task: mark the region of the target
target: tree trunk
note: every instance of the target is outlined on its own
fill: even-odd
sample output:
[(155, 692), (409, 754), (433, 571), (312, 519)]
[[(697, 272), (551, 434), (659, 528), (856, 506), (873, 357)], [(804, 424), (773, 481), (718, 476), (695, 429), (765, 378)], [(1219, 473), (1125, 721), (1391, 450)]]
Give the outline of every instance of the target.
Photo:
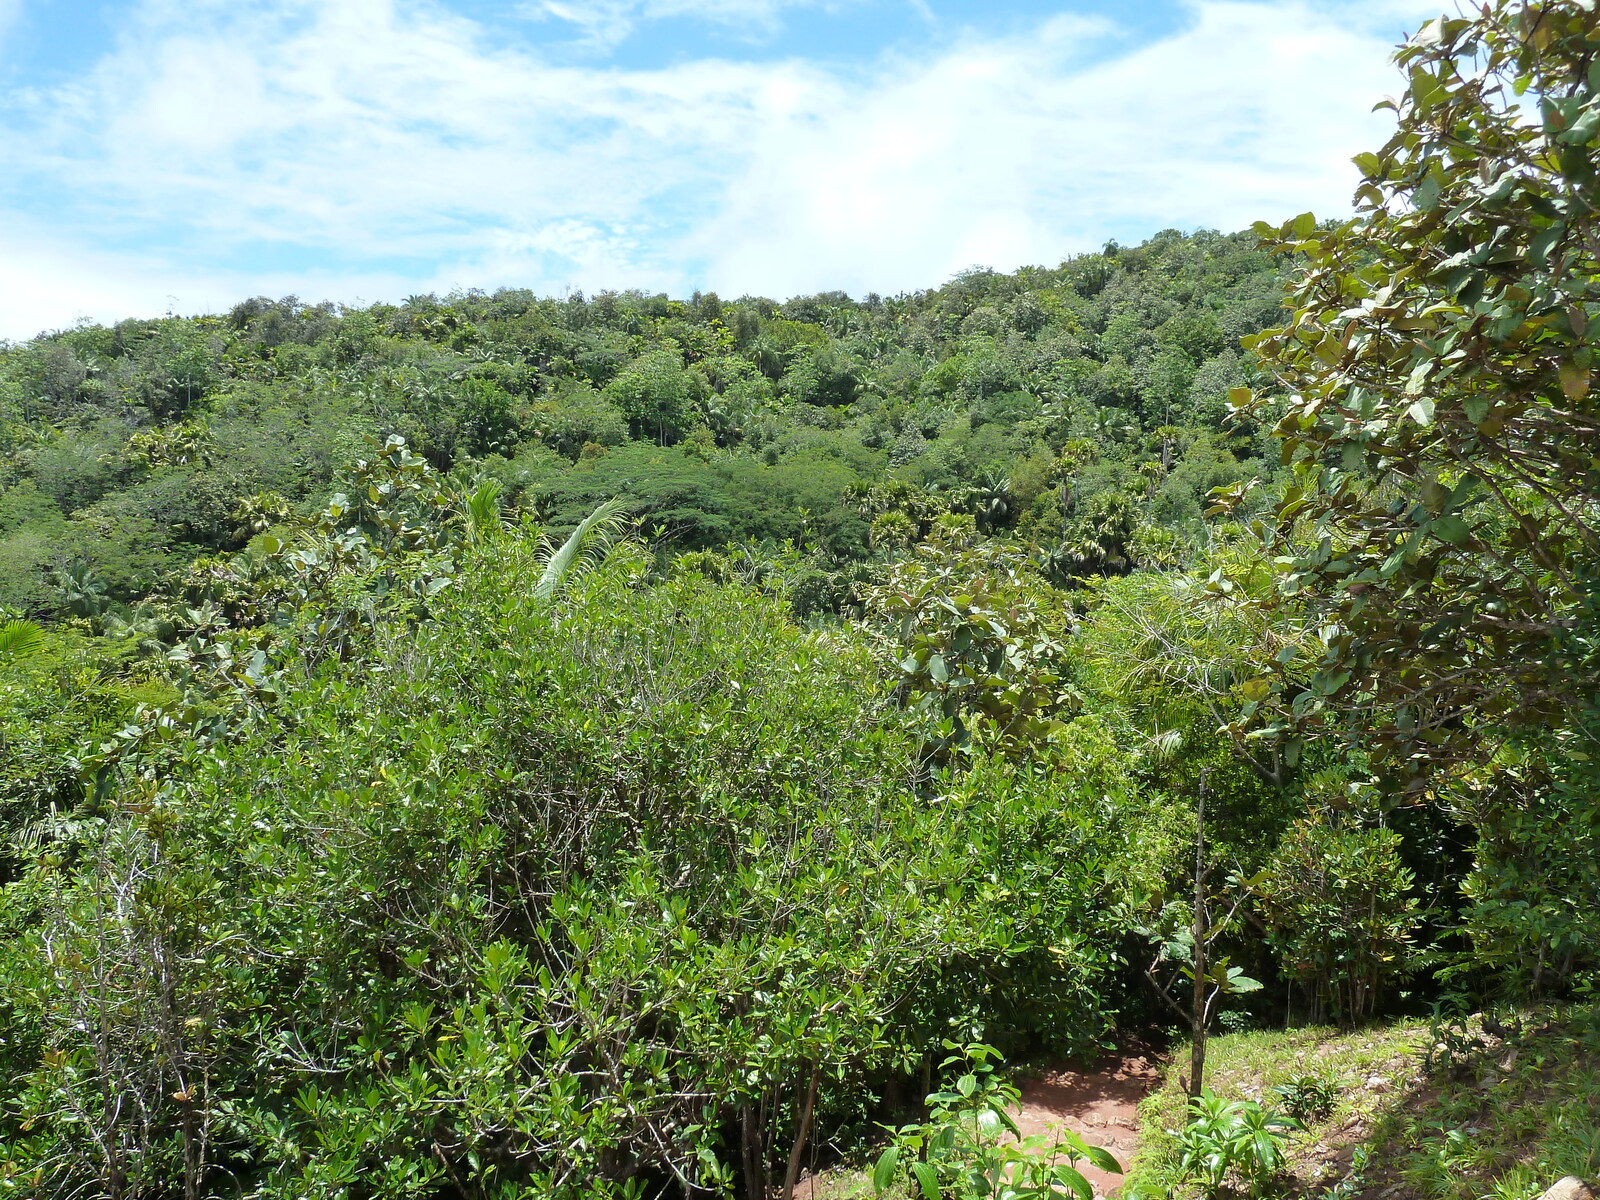
[(766, 1200), (765, 1156), (760, 1121), (753, 1104), (747, 1099), (741, 1106), (742, 1144), (742, 1155), (745, 1180), (745, 1191), (747, 1200)]
[(1191, 1015), (1192, 1041), (1189, 1096), (1199, 1097), (1203, 1091), (1206, 1050), (1206, 1023), (1207, 915), (1205, 897), (1204, 832), (1207, 773), (1202, 770), (1197, 803), (1197, 831), (1195, 853), (1192, 937), (1193, 941), (1193, 982)]
[(787, 1166), (781, 1200), (793, 1200), (794, 1191), (811, 1122), (821, 1074), (821, 1062), (813, 1066), (800, 1118), (798, 1131), (792, 1147)]

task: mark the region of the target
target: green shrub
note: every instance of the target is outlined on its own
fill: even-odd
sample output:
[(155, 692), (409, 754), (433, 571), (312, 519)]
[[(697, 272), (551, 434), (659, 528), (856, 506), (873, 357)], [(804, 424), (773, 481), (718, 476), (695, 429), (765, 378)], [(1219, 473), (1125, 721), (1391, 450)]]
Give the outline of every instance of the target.
[(1285, 972), (1302, 984), (1312, 1001), (1312, 1021), (1329, 1015), (1346, 1022), (1358, 1022), (1374, 1013), (1383, 986), (1410, 973), (1413, 934), (1420, 922), (1412, 890), (1413, 876), (1400, 860), (1400, 835), (1392, 830), (1345, 825), (1316, 816), (1296, 821), (1284, 835), (1257, 886), (1272, 942), (1283, 960)]
[(1187, 1124), (1180, 1130), (1169, 1130), (1181, 1153), (1180, 1175), (1198, 1182), (1206, 1196), (1218, 1196), (1230, 1171), (1237, 1171), (1247, 1183), (1252, 1195), (1261, 1195), (1274, 1175), (1284, 1169), (1284, 1139), (1299, 1123), (1264, 1108), (1254, 1101), (1225, 1100), (1208, 1090), (1190, 1100)]
[[(0, 896), (0, 1001), (9, 1027), (0, 1068), (16, 1084), (2, 1129), (14, 1175), (96, 1187), (136, 1169), (149, 1188), (236, 1178), (263, 1198), (330, 1194), (359, 1177), (374, 1196), (414, 1196), (467, 1177), (488, 1195), (625, 1196), (645, 1177), (675, 1177), (710, 1190), (777, 1171), (820, 1130), (865, 1121), (875, 1080), (916, 1073), (950, 1031), (989, 1021), (1016, 1043), (1094, 1047), (1108, 1024), (1128, 783), (1111, 741), (1086, 725), (1050, 766), (984, 760), (934, 783), (918, 765), (918, 732), (878, 698), (876, 664), (853, 637), (797, 629), (779, 600), (690, 571), (652, 586), (653, 559), (627, 546), (547, 602), (532, 599), (545, 563), (533, 537), (510, 535), (455, 548), (463, 567), (415, 598), (405, 591), (408, 532), (397, 529), (384, 556), (307, 597), (267, 630), (220, 636), (242, 701), (204, 736), (169, 717), (136, 722), (101, 761), (105, 814)], [(383, 526), (389, 508), (356, 515)]]
[(1282, 1100), (1285, 1111), (1296, 1121), (1302, 1123), (1322, 1119), (1328, 1116), (1338, 1099), (1338, 1083), (1326, 1075), (1304, 1074), (1290, 1078), (1283, 1083), (1274, 1086), (1273, 1090)]

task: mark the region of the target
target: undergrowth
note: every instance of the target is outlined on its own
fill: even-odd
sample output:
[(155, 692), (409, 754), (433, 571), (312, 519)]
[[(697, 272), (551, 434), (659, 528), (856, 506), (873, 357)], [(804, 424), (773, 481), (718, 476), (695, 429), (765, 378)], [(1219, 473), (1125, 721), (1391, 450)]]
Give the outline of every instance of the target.
[[(1281, 1195), (1336, 1200), (1532, 1200), (1563, 1175), (1574, 1175), (1593, 1183), (1600, 1174), (1600, 1009), (1544, 1009), (1498, 1020), (1477, 1015), (1452, 1022), (1407, 1020), (1351, 1031), (1321, 1028), (1231, 1034), (1210, 1041), (1208, 1084), (1221, 1097), (1252, 1100), (1295, 1116), (1305, 1128), (1288, 1136), (1283, 1170), (1272, 1186)], [(1197, 1197), (1202, 1188), (1182, 1178), (1180, 1141), (1170, 1132), (1182, 1128), (1186, 1098), (1176, 1064), (1162, 1087), (1141, 1105), (1140, 1151), (1133, 1162), (1124, 1195)], [(1223, 1190), (1245, 1191), (1247, 1181), (1231, 1178)], [(1171, 1061), (1181, 1065), (1189, 1057), (1180, 1048)]]

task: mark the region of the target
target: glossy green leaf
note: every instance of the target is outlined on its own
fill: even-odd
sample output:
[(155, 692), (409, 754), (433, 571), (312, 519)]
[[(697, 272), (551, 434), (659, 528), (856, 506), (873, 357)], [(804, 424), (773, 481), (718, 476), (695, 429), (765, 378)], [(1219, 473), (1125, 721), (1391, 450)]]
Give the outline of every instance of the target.
[(901, 1150), (899, 1145), (891, 1145), (878, 1159), (872, 1171), (872, 1180), (876, 1192), (881, 1193), (888, 1191), (898, 1179)]

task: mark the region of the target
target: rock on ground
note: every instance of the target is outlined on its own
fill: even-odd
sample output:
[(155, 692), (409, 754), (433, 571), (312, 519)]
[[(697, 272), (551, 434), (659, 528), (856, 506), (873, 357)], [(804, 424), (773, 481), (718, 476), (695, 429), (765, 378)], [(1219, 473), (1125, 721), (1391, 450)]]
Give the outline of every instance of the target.
[(1567, 1176), (1557, 1182), (1544, 1192), (1540, 1200), (1596, 1200), (1595, 1192), (1581, 1180), (1573, 1176)]

